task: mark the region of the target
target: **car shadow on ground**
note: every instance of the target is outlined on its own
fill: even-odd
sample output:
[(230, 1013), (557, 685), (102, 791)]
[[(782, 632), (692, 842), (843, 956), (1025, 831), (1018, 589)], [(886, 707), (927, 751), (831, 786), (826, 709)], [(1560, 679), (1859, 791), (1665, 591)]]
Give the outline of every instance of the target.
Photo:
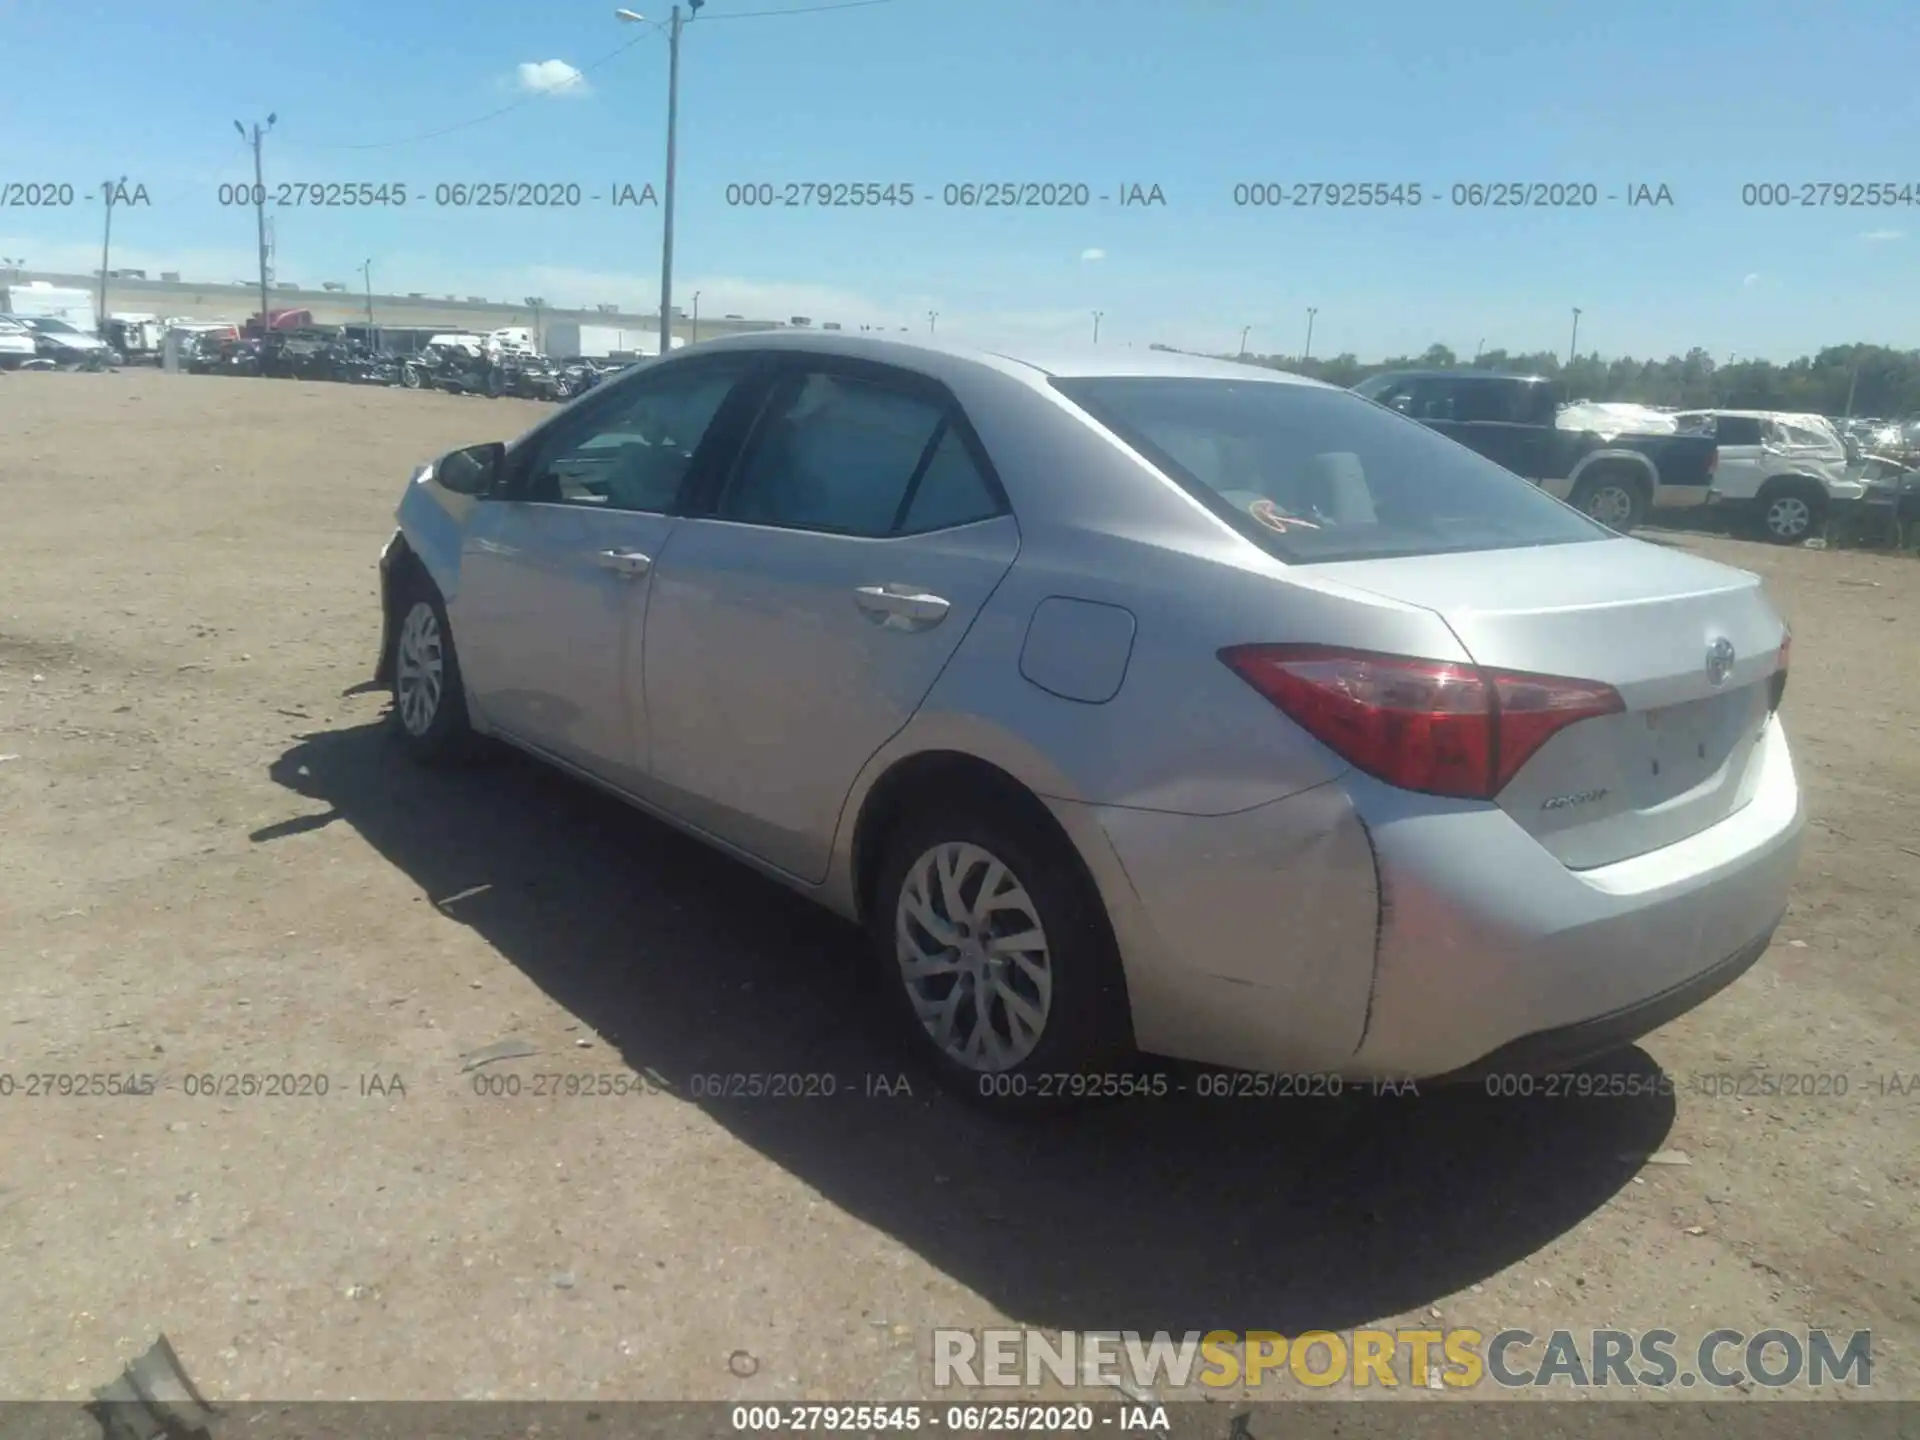
[[(1192, 1098), (1123, 1101), (1045, 1121), (1008, 1121), (934, 1091), (878, 1020), (871, 988), (858, 982), (861, 936), (844, 922), (660, 823), (527, 759), (503, 753), (468, 771), (425, 771), (407, 762), (377, 723), (304, 736), (271, 768), (276, 782), (333, 810), (256, 831), (259, 844), (329, 823), (347, 823), (436, 902), (483, 938), (639, 1069), (663, 1076), (727, 1130), (834, 1202), (1025, 1323), (1076, 1329), (1345, 1328), (1427, 1305), (1525, 1257), (1582, 1221), (1622, 1187), (1672, 1126), (1671, 1099), (1494, 1100), (1483, 1089), (1320, 1101)], [(696, 1076), (745, 1072), (834, 1076), (834, 1098), (718, 1100), (693, 1096)], [(868, 1078), (905, 1072), (913, 1095), (867, 1095)], [(1660, 1071), (1633, 1049), (1606, 1064), (1656, 1081)]]

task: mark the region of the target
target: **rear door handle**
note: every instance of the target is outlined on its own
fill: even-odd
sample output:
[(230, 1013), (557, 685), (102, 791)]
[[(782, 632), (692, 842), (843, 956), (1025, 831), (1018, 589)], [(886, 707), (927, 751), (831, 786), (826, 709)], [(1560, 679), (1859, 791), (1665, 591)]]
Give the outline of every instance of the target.
[(652, 562), (648, 555), (635, 551), (609, 549), (598, 552), (596, 559), (598, 564), (604, 568), (610, 569), (627, 578), (644, 577), (650, 570)]
[(912, 586), (888, 584), (857, 587), (854, 596), (856, 604), (867, 617), (886, 627), (916, 631), (931, 628), (945, 618), (950, 608), (950, 601)]

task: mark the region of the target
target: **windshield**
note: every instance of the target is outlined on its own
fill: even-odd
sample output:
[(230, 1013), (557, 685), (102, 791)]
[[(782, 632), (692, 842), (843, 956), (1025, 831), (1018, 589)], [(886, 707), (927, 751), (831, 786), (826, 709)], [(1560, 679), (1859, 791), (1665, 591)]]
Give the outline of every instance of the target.
[(1313, 386), (1216, 378), (1056, 378), (1057, 389), (1253, 541), (1285, 561), (1301, 563), (1578, 543), (1612, 538), (1612, 533), (1548, 496), (1532, 484), (1430, 429), (1349, 392)]
[(43, 333), (66, 334), (80, 334), (77, 328), (64, 321), (52, 318), (36, 318), (25, 322)]

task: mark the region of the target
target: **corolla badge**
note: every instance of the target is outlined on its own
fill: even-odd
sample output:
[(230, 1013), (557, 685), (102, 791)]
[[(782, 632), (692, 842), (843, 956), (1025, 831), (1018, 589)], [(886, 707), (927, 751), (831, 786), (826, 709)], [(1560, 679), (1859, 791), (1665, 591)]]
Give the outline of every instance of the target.
[(1714, 640), (1708, 647), (1706, 659), (1706, 672), (1711, 686), (1718, 687), (1724, 684), (1734, 667), (1736, 656), (1735, 648), (1729, 640), (1722, 637)]

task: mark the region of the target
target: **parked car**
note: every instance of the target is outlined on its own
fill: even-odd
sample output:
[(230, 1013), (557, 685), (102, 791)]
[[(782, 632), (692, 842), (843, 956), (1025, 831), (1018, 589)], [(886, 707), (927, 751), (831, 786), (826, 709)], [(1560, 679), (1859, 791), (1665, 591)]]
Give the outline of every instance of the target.
[(66, 320), (47, 316), (22, 316), (15, 319), (34, 334), (39, 357), (65, 369), (103, 370), (120, 364), (120, 356), (100, 339), (84, 332)]
[(1673, 420), (1633, 406), (1643, 433), (1636, 433), (1614, 406), (1569, 406), (1558, 383), (1540, 378), (1456, 369), (1391, 372), (1371, 377), (1354, 388), (1358, 394), (1406, 414), (1525, 477), (1623, 534), (1638, 528), (1652, 509), (1690, 508), (1704, 504), (1714, 476), (1715, 450), (1711, 439), (1676, 433)]
[(1734, 513), (1775, 543), (1798, 544), (1813, 535), (1824, 523), (1833, 505), (1859, 502), (1866, 486), (1851, 472), (1847, 446), (1831, 423), (1820, 415), (1717, 409), (1686, 412), (1680, 418), (1682, 425), (1703, 427), (1715, 435), (1721, 455), (1710, 503)]
[(0, 316), (0, 370), (18, 369), (35, 362), (39, 354), (39, 348), (34, 334), (28, 327), (9, 316)]
[(1136, 1051), (1263, 1071), (1402, 1079), (1550, 1069), (1619, 1047), (1729, 984), (1761, 955), (1785, 907), (1805, 820), (1779, 708), (1787, 677), (1788, 633), (1755, 575), (1618, 535), (1466, 448), (1337, 387), (1185, 355), (990, 355), (936, 343), (793, 332), (726, 337), (612, 379), (512, 442), (459, 449), (416, 471), (379, 564), (385, 628), (376, 674), (391, 684), (396, 743), (422, 761), (446, 761), (490, 735), (591, 780), (865, 926), (900, 1027), (948, 1081), (994, 1104), (1130, 1090), (1147, 1072), (1112, 1068)]

